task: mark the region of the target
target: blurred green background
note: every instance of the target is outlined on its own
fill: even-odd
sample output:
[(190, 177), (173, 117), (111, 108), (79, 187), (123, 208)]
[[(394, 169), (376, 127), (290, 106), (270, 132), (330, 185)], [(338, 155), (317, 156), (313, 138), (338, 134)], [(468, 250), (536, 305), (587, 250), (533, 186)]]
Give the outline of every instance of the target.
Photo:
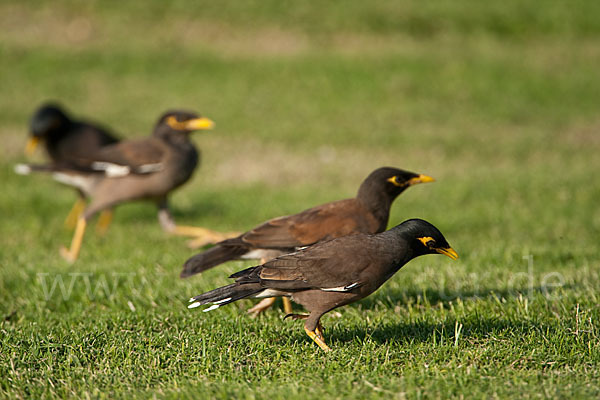
[[(312, 395), (341, 397), (517, 397), (598, 396), (599, 354), (598, 313), (600, 213), (600, 156), (600, 3), (590, 0), (486, 3), (465, 0), (413, 1), (143, 1), (6, 1), (0, 3), (0, 153), (1, 268), (0, 281), (0, 394), (11, 397), (186, 396), (277, 398)], [(216, 121), (216, 130), (194, 137), (204, 159), (193, 180), (171, 198), (178, 222), (226, 230), (245, 230), (264, 220), (353, 195), (366, 174), (384, 164), (434, 176), (438, 182), (410, 189), (394, 203), (390, 226), (412, 217), (426, 218), (439, 227), (462, 258), (454, 263), (431, 256), (412, 262), (370, 299), (338, 311), (343, 318), (324, 318), (328, 341), (337, 351), (325, 357), (305, 336), (299, 324), (282, 323), (278, 310), (254, 321), (243, 315), (250, 301), (206, 314), (190, 312), (184, 307), (188, 297), (227, 282), (226, 275), (250, 263), (234, 262), (182, 283), (177, 277), (182, 262), (193, 253), (181, 238), (168, 237), (159, 230), (153, 205), (136, 204), (121, 206), (106, 238), (88, 231), (79, 262), (69, 267), (59, 258), (57, 248), (71, 239), (61, 223), (76, 196), (43, 176), (15, 176), (12, 165), (22, 160), (29, 116), (43, 100), (58, 100), (75, 116), (103, 123), (124, 137), (147, 136), (162, 111), (176, 107), (196, 110)], [(66, 298), (43, 284), (58, 277), (74, 284)], [(533, 256), (531, 269), (522, 256)]]

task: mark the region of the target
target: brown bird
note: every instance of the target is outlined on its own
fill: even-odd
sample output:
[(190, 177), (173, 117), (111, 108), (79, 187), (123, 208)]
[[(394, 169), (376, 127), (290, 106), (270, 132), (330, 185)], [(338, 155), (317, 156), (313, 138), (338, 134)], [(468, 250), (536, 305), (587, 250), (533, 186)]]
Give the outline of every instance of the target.
[(88, 220), (98, 212), (107, 209), (111, 209), (120, 203), (138, 200), (149, 200), (155, 202), (159, 208), (158, 218), (162, 228), (169, 233), (194, 236), (204, 236), (209, 241), (223, 240), (226, 236), (204, 228), (180, 226), (176, 225), (169, 211), (167, 198), (169, 193), (189, 180), (198, 164), (199, 153), (189, 138), (189, 134), (194, 131), (211, 129), (214, 123), (207, 118), (202, 118), (193, 112), (183, 111), (168, 111), (157, 122), (152, 137), (145, 139), (122, 141), (113, 145), (103, 147), (98, 153), (96, 159), (91, 166), (92, 171), (77, 169), (62, 169), (54, 172), (54, 178), (63, 183), (76, 187), (92, 199), (78, 220), (74, 236), (69, 250), (62, 248), (61, 253), (65, 259), (72, 262), (77, 259)]
[[(357, 233), (377, 233), (386, 230), (391, 205), (395, 198), (411, 185), (435, 181), (432, 177), (389, 167), (381, 167), (372, 172), (360, 186), (356, 197), (324, 204), (293, 215), (272, 219), (237, 237), (220, 242), (213, 247), (187, 260), (180, 275), (183, 278), (199, 273), (227, 261), (237, 259), (261, 259), (261, 264), (271, 258), (294, 251), (298, 248), (311, 245), (321, 241)], [(276, 298), (270, 298), (264, 300), (248, 311), (257, 315), (272, 305)], [(291, 313), (291, 304), (284, 297), (284, 306), (286, 313)]]
[[(15, 172), (26, 175), (34, 171), (54, 171), (64, 168), (77, 168), (81, 169), (90, 168), (92, 163), (96, 159), (98, 151), (103, 147), (120, 141), (113, 133), (98, 124), (71, 118), (66, 111), (56, 104), (46, 103), (38, 108), (30, 120), (30, 136), (25, 148), (25, 154), (29, 156), (33, 154), (38, 145), (43, 145), (50, 162), (46, 164), (18, 164), (15, 168)], [(77, 190), (79, 197), (70, 212), (65, 222), (67, 226), (74, 227), (79, 216), (85, 206), (85, 195), (81, 190)], [(106, 213), (100, 220), (107, 221), (109, 217)]]
[(371, 294), (377, 289), (405, 264), (416, 257), (427, 254), (443, 254), (457, 260), (458, 254), (450, 246), (440, 231), (430, 223), (420, 219), (412, 219), (404, 222), (390, 230), (376, 234), (356, 234), (322, 242), (296, 252), (281, 256), (261, 265), (243, 270), (230, 276), (236, 282), (231, 284), (191, 298), (189, 308), (194, 308), (202, 305), (211, 304), (205, 312), (244, 298), (259, 298), (277, 296), (286, 296), (305, 307), (309, 311), (310, 315), (287, 314), (294, 319), (306, 319), (304, 330), (325, 351), (331, 350), (324, 341), (320, 319), (326, 313), (334, 309), (361, 299)]

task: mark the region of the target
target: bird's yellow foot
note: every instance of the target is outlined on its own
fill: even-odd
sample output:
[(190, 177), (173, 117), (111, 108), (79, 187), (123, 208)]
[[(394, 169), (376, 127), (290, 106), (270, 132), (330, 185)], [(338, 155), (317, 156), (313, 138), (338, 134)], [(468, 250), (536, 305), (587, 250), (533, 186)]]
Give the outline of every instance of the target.
[(214, 244), (224, 240), (239, 236), (240, 232), (219, 232), (199, 227), (181, 226), (177, 226), (172, 233), (179, 235), (195, 237), (195, 238), (187, 242), (187, 246), (192, 249), (196, 249), (210, 244)]
[(66, 249), (64, 246), (60, 248), (60, 253), (63, 258), (67, 261), (71, 263), (77, 260), (86, 228), (86, 222), (85, 218), (79, 218), (71, 244), (70, 249)]
[(68, 262), (70, 263), (74, 263), (76, 261), (77, 257), (77, 256), (71, 253), (65, 246), (61, 246), (59, 249), (59, 252), (62, 258)]
[[(318, 327), (315, 331), (311, 331), (305, 327), (305, 331), (308, 335), (320, 348), (326, 352), (332, 351), (330, 350), (332, 349), (328, 347), (325, 342), (322, 336), (321, 331)], [(318, 331), (319, 333), (315, 332)]]
[(315, 330), (316, 335), (324, 342), (323, 329), (323, 328), (320, 322)]
[(247, 311), (247, 313), (251, 315), (252, 318), (255, 318), (272, 306), (276, 299), (275, 297), (271, 297), (269, 298), (265, 298), (263, 299), (258, 303)]

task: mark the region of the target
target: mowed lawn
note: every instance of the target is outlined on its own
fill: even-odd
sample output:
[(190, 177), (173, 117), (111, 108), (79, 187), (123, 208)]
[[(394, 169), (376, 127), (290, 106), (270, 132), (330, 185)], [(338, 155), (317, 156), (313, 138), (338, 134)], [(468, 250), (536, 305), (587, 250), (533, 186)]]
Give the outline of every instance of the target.
[[(268, 399), (325, 398), (598, 398), (600, 394), (600, 155), (600, 3), (593, 1), (504, 2), (491, 4), (463, 0), (417, 1), (205, 1), (56, 1), (5, 1), (0, 4), (0, 180), (0, 398), (103, 398), (166, 397)], [(171, 198), (178, 222), (221, 230), (245, 230), (269, 218), (354, 195), (361, 181), (376, 167), (390, 165), (434, 176), (437, 182), (409, 189), (394, 202), (390, 227), (415, 216), (437, 225), (461, 257), (457, 261), (432, 255), (412, 261), (372, 296), (324, 316), (326, 342), (335, 350), (326, 355), (305, 334), (300, 321), (283, 320), (280, 306), (253, 320), (244, 312), (253, 302), (243, 301), (208, 313), (186, 309), (188, 297), (230, 282), (226, 276), (253, 263), (235, 261), (184, 281), (178, 278), (182, 263), (194, 253), (183, 238), (169, 237), (160, 230), (153, 205), (141, 203), (119, 206), (111, 228), (103, 238), (88, 229), (79, 261), (70, 266), (59, 257), (58, 248), (71, 240), (62, 223), (76, 195), (43, 176), (22, 177), (13, 173), (13, 164), (23, 162), (28, 120), (35, 107), (47, 99), (59, 100), (73, 115), (101, 122), (125, 137), (146, 136), (163, 110), (178, 107), (196, 110), (216, 121), (216, 130), (193, 137), (203, 154), (202, 165), (191, 181)]]

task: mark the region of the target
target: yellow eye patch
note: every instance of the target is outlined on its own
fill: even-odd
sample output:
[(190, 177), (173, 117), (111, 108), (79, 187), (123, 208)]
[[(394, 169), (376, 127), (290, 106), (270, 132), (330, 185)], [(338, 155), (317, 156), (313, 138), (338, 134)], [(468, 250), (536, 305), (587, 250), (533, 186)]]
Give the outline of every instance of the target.
[(435, 179), (429, 176), (421, 174), (415, 177), (411, 178), (407, 180), (403, 180), (398, 176), (394, 176), (387, 179), (387, 181), (399, 187), (409, 186), (421, 183), (435, 182)]
[(387, 181), (395, 185), (396, 186), (403, 186), (406, 184), (404, 183), (400, 183), (398, 179), (398, 176), (394, 176), (389, 178), (388, 177)]
[(175, 116), (171, 116), (167, 117), (166, 122), (171, 128), (178, 130), (185, 130), (186, 128), (186, 122), (180, 122), (177, 120)]
[(435, 244), (435, 240), (431, 237), (421, 237), (417, 239), (422, 242), (425, 246), (428, 246), (427, 243), (433, 241)]

